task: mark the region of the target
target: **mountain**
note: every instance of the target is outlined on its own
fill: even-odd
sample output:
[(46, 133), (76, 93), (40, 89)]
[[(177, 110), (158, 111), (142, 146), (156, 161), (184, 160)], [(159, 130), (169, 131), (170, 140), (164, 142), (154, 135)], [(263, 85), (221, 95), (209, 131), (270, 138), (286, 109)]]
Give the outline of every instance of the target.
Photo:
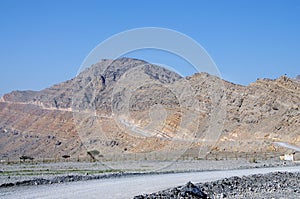
[(55, 158), (67, 154), (76, 157), (85, 157), (88, 151), (97, 150), (104, 156), (123, 154), (166, 153), (170, 156), (173, 152), (192, 153), (197, 157), (201, 152), (226, 153), (244, 152), (251, 153), (274, 153), (281, 149), (274, 146), (273, 142), (280, 141), (300, 145), (300, 85), (299, 81), (283, 76), (275, 80), (267, 79), (259, 79), (255, 82), (247, 86), (236, 85), (206, 73), (200, 73), (184, 78), (173, 72), (141, 60), (126, 58), (122, 58), (114, 60), (103, 60), (86, 69), (74, 78), (41, 91), (14, 91), (3, 96), (0, 101), (0, 156), (14, 158), (24, 154), (39, 158)]

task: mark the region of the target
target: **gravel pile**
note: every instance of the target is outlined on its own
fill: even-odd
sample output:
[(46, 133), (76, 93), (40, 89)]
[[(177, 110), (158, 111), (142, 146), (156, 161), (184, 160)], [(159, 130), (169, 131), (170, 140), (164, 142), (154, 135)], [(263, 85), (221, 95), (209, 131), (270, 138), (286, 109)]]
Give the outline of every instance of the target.
[[(61, 176), (57, 176), (53, 178), (48, 179), (42, 178), (38, 178), (30, 180), (26, 180), (8, 183), (6, 183), (0, 184), (0, 188), (10, 187), (17, 186), (21, 186), (40, 185), (44, 185), (48, 184), (61, 183), (78, 181), (82, 181), (99, 179), (114, 178), (121, 177), (127, 174), (119, 173), (110, 173), (112, 174), (96, 175), (75, 175)], [(136, 174), (129, 174), (132, 175), (138, 175)]]
[(182, 199), (186, 198), (190, 199), (203, 198), (263, 198), (267, 199), (280, 198), (289, 198), (293, 199), (300, 198), (300, 173), (278, 172), (273, 173), (265, 174), (258, 174), (249, 176), (239, 177), (233, 177), (211, 182), (195, 184), (195, 185), (189, 182), (185, 185), (155, 193), (136, 196), (133, 198), (135, 199), (174, 198)]

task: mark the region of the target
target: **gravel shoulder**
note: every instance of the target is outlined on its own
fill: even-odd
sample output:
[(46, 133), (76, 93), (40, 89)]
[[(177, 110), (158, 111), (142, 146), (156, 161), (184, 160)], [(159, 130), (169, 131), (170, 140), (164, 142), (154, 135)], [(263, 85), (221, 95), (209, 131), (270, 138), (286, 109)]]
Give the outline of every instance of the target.
[(211, 182), (192, 184), (194, 183), (189, 182), (185, 185), (165, 190), (150, 194), (139, 195), (134, 197), (134, 199), (148, 199), (171, 198), (184, 198), (197, 199), (201, 198), (205, 199), (210, 198), (260, 198), (270, 199), (279, 198), (285, 199), (288, 198), (293, 199), (300, 198), (300, 172), (290, 173), (292, 172), (272, 172), (274, 173), (260, 174), (256, 174), (248, 176), (224, 178), (224, 179)]

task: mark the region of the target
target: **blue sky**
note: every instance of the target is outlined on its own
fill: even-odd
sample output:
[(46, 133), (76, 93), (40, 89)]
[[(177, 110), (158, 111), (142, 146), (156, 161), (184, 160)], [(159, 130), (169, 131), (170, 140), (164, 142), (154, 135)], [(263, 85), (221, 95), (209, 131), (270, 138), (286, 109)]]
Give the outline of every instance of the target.
[[(293, 77), (300, 73), (300, 1), (292, 0), (283, 1), (268, 0), (208, 1), (136, 1), (132, 0), (126, 1), (77, 1), (65, 0), (61, 1), (51, 0), (47, 1), (31, 0), (22, 1), (8, 0), (0, 0), (0, 64), (1, 70), (0, 77), (0, 95), (15, 90), (39, 90), (74, 77), (77, 73), (81, 64), (90, 51), (102, 41), (115, 34), (129, 29), (145, 27), (160, 27), (172, 29), (183, 33), (191, 37), (204, 47), (216, 63), (224, 79), (244, 85), (263, 77), (276, 78), (284, 74)], [(151, 60), (150, 54), (143, 57), (146, 61), (163, 62), (164, 60)], [(173, 64), (171, 62), (163, 64)]]

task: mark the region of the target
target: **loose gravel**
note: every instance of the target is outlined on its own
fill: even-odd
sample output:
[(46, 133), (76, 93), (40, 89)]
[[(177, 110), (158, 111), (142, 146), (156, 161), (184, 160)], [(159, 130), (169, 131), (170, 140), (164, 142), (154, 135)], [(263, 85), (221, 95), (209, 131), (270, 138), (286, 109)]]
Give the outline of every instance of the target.
[(149, 194), (135, 196), (134, 199), (166, 199), (168, 198), (179, 199), (213, 198), (217, 199), (222, 198), (263, 198), (268, 199), (281, 198), (287, 199), (285, 198), (295, 199), (300, 198), (300, 173), (278, 172), (266, 174), (257, 174), (249, 176), (239, 177), (233, 177), (211, 182), (194, 184), (189, 182), (185, 185)]

